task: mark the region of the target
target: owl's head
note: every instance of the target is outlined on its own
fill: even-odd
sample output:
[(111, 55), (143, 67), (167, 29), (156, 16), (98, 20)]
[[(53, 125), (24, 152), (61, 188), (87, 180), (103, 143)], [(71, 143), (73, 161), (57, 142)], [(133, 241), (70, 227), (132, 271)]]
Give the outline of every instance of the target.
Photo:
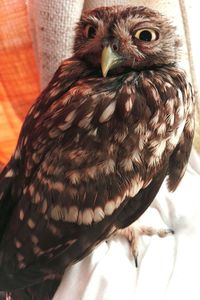
[(171, 24), (168, 19), (159, 13), (145, 7), (132, 7), (115, 6), (111, 7), (101, 7), (85, 13), (78, 24), (76, 30), (76, 34), (74, 46), (74, 53), (76, 57), (84, 60), (96, 68), (102, 68), (103, 76), (107, 75), (108, 71), (112, 70), (119, 73), (123, 71), (133, 69), (138, 70), (154, 66), (167, 65), (176, 62), (180, 44), (179, 39), (175, 33), (175, 29)]

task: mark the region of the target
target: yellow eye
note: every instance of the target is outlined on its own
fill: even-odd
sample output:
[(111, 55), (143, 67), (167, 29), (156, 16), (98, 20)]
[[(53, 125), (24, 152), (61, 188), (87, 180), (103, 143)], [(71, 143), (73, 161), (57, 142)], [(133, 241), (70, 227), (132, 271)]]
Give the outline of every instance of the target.
[(139, 40), (147, 42), (149, 42), (157, 40), (159, 37), (159, 36), (158, 32), (152, 29), (144, 28), (145, 29), (141, 29), (135, 32), (134, 36)]
[(90, 39), (95, 37), (97, 29), (95, 29), (97, 28), (91, 25), (87, 25), (85, 28), (85, 36)]

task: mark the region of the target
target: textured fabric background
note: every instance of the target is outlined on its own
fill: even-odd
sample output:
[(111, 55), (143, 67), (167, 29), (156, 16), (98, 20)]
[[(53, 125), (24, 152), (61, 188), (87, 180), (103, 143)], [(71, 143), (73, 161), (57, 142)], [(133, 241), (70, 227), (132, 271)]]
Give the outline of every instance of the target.
[(44, 88), (50, 80), (53, 74), (63, 59), (71, 56), (74, 34), (74, 28), (76, 23), (79, 19), (81, 14), (84, 2), (83, 0), (75, 0), (71, 1), (67, 0), (58, 0), (54, 1), (44, 0), (32, 0), (28, 1), (30, 21), (36, 55), (40, 73), (41, 83), (41, 88)]
[(27, 12), (27, 8), (24, 1), (18, 0), (1, 0), (0, 3), (0, 165), (7, 162), (14, 149), (22, 122), (28, 109), (33, 101), (39, 93), (39, 87), (38, 72), (36, 67), (30, 32), (28, 24)]

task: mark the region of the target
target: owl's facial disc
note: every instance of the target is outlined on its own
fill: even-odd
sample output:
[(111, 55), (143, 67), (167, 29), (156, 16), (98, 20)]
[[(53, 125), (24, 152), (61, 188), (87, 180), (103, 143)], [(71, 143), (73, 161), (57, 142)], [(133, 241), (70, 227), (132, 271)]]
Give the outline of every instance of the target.
[(111, 76), (115, 76), (133, 71), (138, 71), (153, 67), (167, 65), (176, 63), (179, 56), (179, 51), (180, 43), (174, 27), (166, 18), (158, 13), (144, 7), (134, 7), (115, 6), (111, 7), (101, 7), (84, 13), (76, 29), (76, 36), (74, 46), (74, 53), (75, 57), (82, 60), (99, 75), (104, 77)]
[(123, 60), (123, 58), (112, 50), (111, 46), (110, 45), (105, 47), (104, 48), (102, 52), (101, 59), (101, 66), (103, 77), (106, 77), (109, 70), (116, 67), (120, 65)]

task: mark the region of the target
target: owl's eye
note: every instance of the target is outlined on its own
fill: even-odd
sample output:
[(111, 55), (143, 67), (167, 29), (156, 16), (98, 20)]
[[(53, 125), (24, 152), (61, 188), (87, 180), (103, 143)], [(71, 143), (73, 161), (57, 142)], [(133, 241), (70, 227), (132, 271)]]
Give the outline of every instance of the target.
[(91, 25), (87, 25), (85, 28), (85, 36), (90, 39), (94, 38), (96, 34), (97, 29), (93, 26)]
[(158, 32), (152, 29), (148, 29), (144, 28), (146, 29), (141, 29), (136, 31), (134, 35), (137, 39), (142, 41), (149, 42), (157, 40), (159, 37), (159, 36)]

